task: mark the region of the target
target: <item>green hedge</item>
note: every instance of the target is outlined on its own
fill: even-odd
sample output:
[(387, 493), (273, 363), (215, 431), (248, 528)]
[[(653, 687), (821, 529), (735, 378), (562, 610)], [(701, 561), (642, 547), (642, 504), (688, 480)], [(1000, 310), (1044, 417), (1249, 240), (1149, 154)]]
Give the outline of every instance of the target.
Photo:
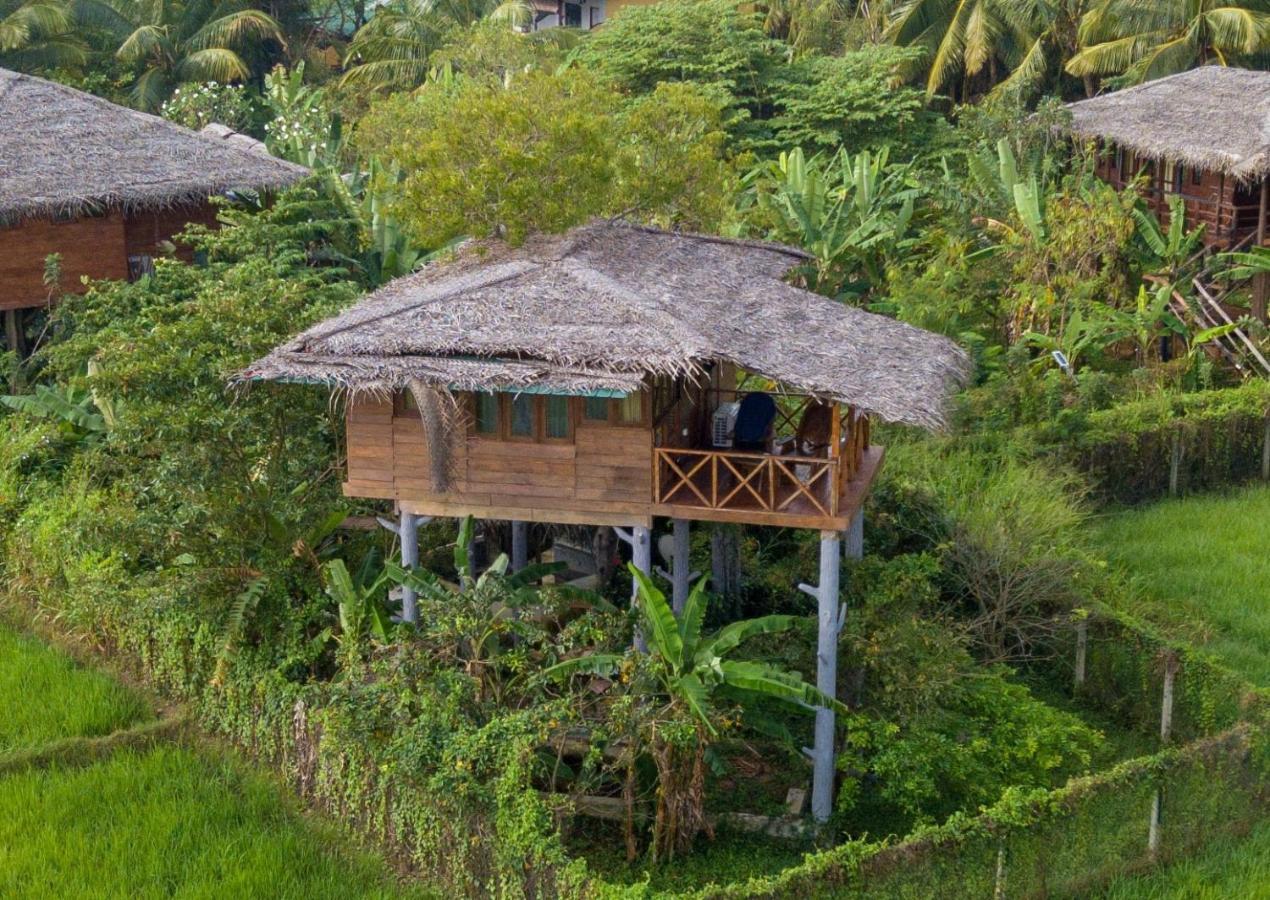
[[(1263, 456), (1270, 419), (1270, 380), (1255, 379), (1235, 388), (1181, 394), (1163, 394), (1101, 410), (1068, 409), (1047, 422), (1018, 429), (1014, 439), (1033, 453), (1055, 459), (1086, 474), (1099, 497), (1128, 504), (1168, 495), (1174, 484), (1178, 493), (1218, 488), (1262, 477)], [(1172, 471), (1177, 451), (1176, 474)]]

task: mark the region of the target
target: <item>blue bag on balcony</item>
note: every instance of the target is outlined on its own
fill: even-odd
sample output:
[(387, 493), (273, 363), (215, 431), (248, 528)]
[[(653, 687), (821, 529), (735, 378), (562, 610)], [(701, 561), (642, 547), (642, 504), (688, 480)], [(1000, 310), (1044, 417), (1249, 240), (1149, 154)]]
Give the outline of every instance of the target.
[(769, 436), (777, 413), (775, 402), (769, 394), (762, 392), (753, 392), (745, 395), (741, 401), (737, 416), (734, 434), (734, 447), (739, 450), (762, 452), (767, 452)]

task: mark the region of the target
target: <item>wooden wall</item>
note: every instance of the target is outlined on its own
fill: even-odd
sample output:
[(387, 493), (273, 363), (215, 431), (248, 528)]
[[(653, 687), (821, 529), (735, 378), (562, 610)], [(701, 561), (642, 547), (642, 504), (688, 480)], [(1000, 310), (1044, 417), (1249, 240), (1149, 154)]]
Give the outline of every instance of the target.
[[(127, 214), (125, 225), (127, 256), (145, 255), (155, 257), (165, 255), (164, 242), (174, 242), (172, 237), (184, 230), (187, 224), (193, 223), (216, 226), (216, 209), (207, 200), (200, 203), (149, 211), (140, 211)], [(189, 262), (194, 254), (188, 246), (177, 244), (177, 257)]]
[[(160, 256), (165, 254), (165, 244), (192, 222), (211, 225), (216, 224), (216, 210), (208, 201), (160, 210), (124, 214), (114, 209), (104, 216), (79, 218), (63, 222), (29, 219), (9, 228), (0, 228), (0, 310), (41, 306), (47, 302), (48, 292), (43, 283), (45, 258), (53, 252), (62, 255), (62, 291), (74, 293), (82, 292), (81, 275), (97, 279), (125, 279), (129, 277), (128, 257), (133, 256)], [(177, 256), (188, 262), (194, 257), (190, 247), (177, 245)]]
[(120, 279), (128, 277), (124, 217), (116, 211), (104, 216), (57, 222), (42, 220), (27, 220), (13, 227), (0, 229), (0, 310), (43, 306), (48, 300), (48, 290), (43, 283), (45, 260), (52, 252), (62, 255), (62, 290), (70, 292), (82, 291), (80, 277)]
[(614, 525), (647, 524), (652, 497), (652, 432), (649, 426), (632, 426), (576, 421), (573, 443), (535, 443), (464, 434), (455, 441), (450, 491), (440, 496), (431, 491), (427, 448), (418, 412), (395, 408), (391, 401), (358, 400), (350, 403), (347, 413), (348, 469), (344, 492), (349, 496), (399, 500), (405, 510), (423, 515), (472, 516), (576, 524)]

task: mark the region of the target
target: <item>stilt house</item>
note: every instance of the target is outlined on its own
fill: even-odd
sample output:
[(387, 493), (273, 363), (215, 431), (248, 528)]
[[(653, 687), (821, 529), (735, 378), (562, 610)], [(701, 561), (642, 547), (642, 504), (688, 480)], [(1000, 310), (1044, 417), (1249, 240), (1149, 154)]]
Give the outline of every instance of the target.
[[(403, 555), (409, 564), (416, 516), (467, 516), (503, 520), (612, 526), (632, 545), (635, 565), (651, 568), (650, 531), (656, 516), (671, 519), (675, 548), (672, 564), (676, 610), (687, 597), (689, 522), (725, 522), (818, 529), (822, 535), (819, 598), (819, 689), (835, 693), (840, 535), (859, 552), (861, 508), (884, 455), (870, 437), (870, 417), (935, 429), (945, 425), (945, 402), (968, 368), (965, 354), (950, 340), (791, 286), (784, 279), (807, 255), (778, 245), (672, 233), (633, 225), (597, 222), (560, 236), (534, 238), (520, 249), (472, 244), (453, 260), (391, 282), (349, 310), (302, 333), (242, 373), (243, 379), (317, 383), (347, 391), (347, 495), (396, 501), (402, 516)], [(833, 713), (822, 708), (818, 714), (813, 813), (828, 816), (833, 779)]]
[(126, 108), (54, 82), (0, 68), (0, 304), (11, 346), (17, 341), (17, 311), (46, 304), (50, 293), (44, 282), (46, 257), (61, 254), (61, 290), (81, 290), (81, 277), (124, 279), (145, 273), (167, 243), (189, 223), (215, 223), (215, 212), (207, 198), (236, 189), (276, 189), (299, 181), (308, 171), (237, 140), (225, 140), (225, 133), (199, 134), (160, 118)]
[(1207, 245), (1222, 250), (1251, 243), (1265, 244), (1270, 167), (1270, 136), (1265, 127), (1270, 118), (1270, 73), (1210, 65), (1067, 105), (1071, 115), (1070, 132), (1077, 140), (1096, 142), (1100, 148), (1096, 174), (1119, 188), (1140, 179), (1144, 197), (1160, 217), (1167, 222), (1170, 196), (1182, 198), (1188, 227), (1204, 224)]

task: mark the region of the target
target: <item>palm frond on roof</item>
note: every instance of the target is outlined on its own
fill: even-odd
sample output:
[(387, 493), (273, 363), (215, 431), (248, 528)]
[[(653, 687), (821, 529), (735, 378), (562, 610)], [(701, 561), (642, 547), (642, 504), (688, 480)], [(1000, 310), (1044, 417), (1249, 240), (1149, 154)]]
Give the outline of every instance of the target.
[(1270, 73), (1218, 66), (1206, 66), (1067, 105), (1072, 117), (1067, 130), (1077, 139), (1096, 139), (1117, 144), (1145, 157), (1181, 163), (1208, 171), (1220, 172), (1245, 181), (1270, 174)]
[(231, 189), (275, 189), (295, 183), (309, 174), (306, 169), (221, 136), (199, 134), (164, 119), (119, 106), (78, 90), (37, 77), (0, 69), (0, 225), (25, 218), (70, 215), (113, 207), (132, 209), (162, 208), (200, 200)]
[(401, 390), (413, 379), (457, 390), (634, 391), (651, 375), (697, 376), (710, 361), (726, 361), (781, 383), (786, 388), (853, 405), (888, 420), (937, 429), (946, 426), (946, 398), (965, 377), (970, 363), (953, 341), (879, 315), (859, 310), (785, 283), (784, 276), (808, 258), (801, 251), (779, 245), (676, 233), (617, 222), (597, 221), (562, 235), (535, 237), (516, 250), (497, 242), (469, 243), (453, 258), (387, 284), (343, 313), (304, 332), (239, 374), (240, 379), (323, 383), (356, 393)]

